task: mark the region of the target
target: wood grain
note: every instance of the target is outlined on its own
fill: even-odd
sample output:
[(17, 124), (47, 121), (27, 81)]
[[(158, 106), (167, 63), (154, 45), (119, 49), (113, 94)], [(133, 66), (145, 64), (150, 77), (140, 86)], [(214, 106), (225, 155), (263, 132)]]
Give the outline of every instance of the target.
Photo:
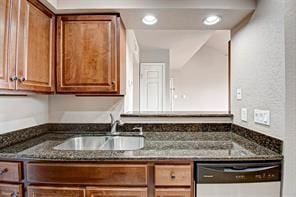
[(54, 54), (55, 46), (54, 48), (55, 39), (54, 32), (55, 20), (55, 16), (45, 9), (41, 9), (42, 5), (36, 6), (39, 3), (35, 1), (21, 0), (20, 13), (20, 19), (18, 29), (18, 46), (17, 61), (16, 65), (17, 69), (17, 75), (19, 79), (17, 83), (17, 90), (21, 90), (30, 91), (50, 93), (54, 91), (54, 63), (55, 58)]
[(20, 184), (15, 185), (11, 184), (8, 184), (0, 183), (0, 196), (3, 197), (13, 197), (11, 196), (23, 197), (22, 185)]
[(191, 165), (155, 165), (155, 185), (158, 186), (191, 186), (192, 182), (192, 176)]
[(86, 192), (86, 196), (89, 197), (147, 197), (147, 188), (117, 188), (115, 187), (105, 188), (87, 187)]
[(117, 61), (119, 50), (116, 36), (119, 28), (116, 22), (118, 16), (114, 15), (67, 15), (65, 16), (59, 16), (57, 22), (58, 26), (57, 31), (57, 92), (62, 93), (119, 93), (119, 68), (120, 66)]
[(0, 162), (0, 181), (13, 182), (20, 182), (22, 180), (21, 163), (17, 162)]
[(18, 4), (18, 0), (1, 0), (0, 3), (0, 89), (11, 90), (15, 90), (15, 81), (9, 79), (15, 76), (15, 60), (16, 44), (17, 26)]
[(62, 184), (73, 184), (94, 185), (109, 186), (113, 185), (118, 186), (130, 186), (128, 185), (137, 186), (147, 186), (147, 166), (139, 164), (135, 165), (123, 164), (63, 164), (41, 163), (27, 163), (27, 181), (30, 183), (39, 183)]
[(29, 186), (27, 187), (28, 197), (84, 197), (85, 195), (85, 190), (84, 188), (76, 187), (54, 187), (36, 186)]
[(191, 194), (191, 189), (185, 188), (157, 188), (155, 191), (155, 197), (192, 197)]

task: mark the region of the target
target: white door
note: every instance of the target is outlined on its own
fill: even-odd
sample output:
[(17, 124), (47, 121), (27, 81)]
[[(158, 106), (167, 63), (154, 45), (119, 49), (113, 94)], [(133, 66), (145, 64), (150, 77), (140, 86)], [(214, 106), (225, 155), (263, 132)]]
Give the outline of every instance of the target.
[(164, 83), (165, 78), (164, 76), (164, 72), (165, 64), (161, 63), (143, 63), (141, 64), (140, 75), (140, 111), (163, 111), (164, 101)]

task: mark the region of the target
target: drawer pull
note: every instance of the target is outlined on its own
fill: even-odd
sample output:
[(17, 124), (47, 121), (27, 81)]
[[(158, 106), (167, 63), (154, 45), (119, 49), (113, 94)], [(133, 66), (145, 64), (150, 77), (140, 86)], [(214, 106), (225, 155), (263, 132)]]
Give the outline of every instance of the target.
[(176, 179), (175, 173), (173, 172), (171, 172), (170, 177), (171, 175), (171, 179), (174, 179), (172, 180)]
[(6, 168), (2, 169), (0, 169), (0, 175), (2, 175), (8, 172), (8, 169)]
[(12, 194), (11, 192), (11, 197), (18, 197), (18, 195), (19, 197), (18, 192), (13, 192)]

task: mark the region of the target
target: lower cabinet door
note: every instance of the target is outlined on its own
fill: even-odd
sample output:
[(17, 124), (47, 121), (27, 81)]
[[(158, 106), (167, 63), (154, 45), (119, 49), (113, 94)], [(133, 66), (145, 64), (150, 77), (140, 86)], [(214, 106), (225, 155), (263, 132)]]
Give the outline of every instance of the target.
[(16, 185), (10, 184), (2, 184), (1, 182), (0, 187), (0, 197), (21, 197), (23, 196), (22, 189), (22, 185), (20, 184)]
[(84, 197), (85, 195), (85, 191), (83, 188), (75, 187), (52, 187), (34, 186), (28, 186), (27, 190), (28, 192), (28, 197)]
[(161, 189), (163, 188), (158, 188), (156, 189), (155, 190), (155, 197), (192, 197), (191, 189), (183, 188), (167, 188)]
[(112, 187), (108, 188), (92, 187), (88, 187), (86, 191), (86, 196), (89, 197), (147, 197), (147, 188), (118, 188)]

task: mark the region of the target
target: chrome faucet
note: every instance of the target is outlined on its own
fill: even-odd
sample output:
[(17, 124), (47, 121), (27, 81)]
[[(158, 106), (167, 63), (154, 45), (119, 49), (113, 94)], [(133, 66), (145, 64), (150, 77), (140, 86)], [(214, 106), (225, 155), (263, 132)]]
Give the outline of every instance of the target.
[(117, 135), (120, 133), (118, 132), (117, 131), (117, 127), (118, 125), (121, 126), (124, 124), (123, 122), (119, 120), (115, 120), (114, 116), (111, 114), (110, 113), (111, 121), (111, 134), (113, 135)]

